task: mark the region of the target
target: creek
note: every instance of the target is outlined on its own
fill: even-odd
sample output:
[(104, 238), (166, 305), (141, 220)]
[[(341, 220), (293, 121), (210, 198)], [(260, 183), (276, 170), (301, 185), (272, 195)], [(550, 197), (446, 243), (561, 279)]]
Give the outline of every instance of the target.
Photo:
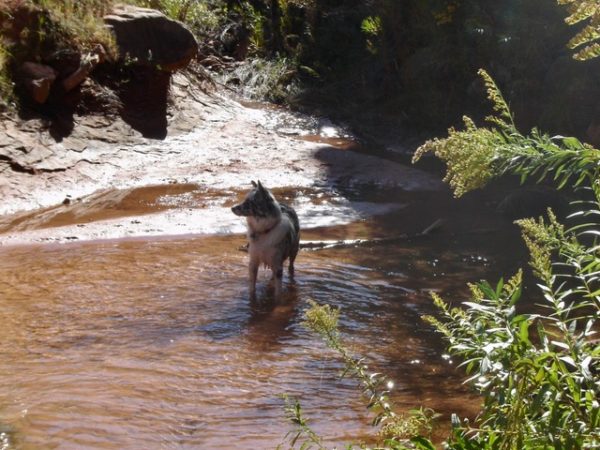
[[(419, 317), (434, 312), (428, 293), (432, 290), (458, 302), (468, 295), (464, 283), (488, 277), (491, 281), (515, 271), (522, 253), (515, 228), (495, 212), (493, 204), (476, 194), (458, 203), (434, 178), (398, 163), (317, 140), (306, 154), (287, 153), (296, 166), (286, 165), (279, 147), (276, 160), (261, 165), (258, 150), (232, 158), (224, 169), (234, 176), (219, 181), (218, 168), (204, 174), (210, 181), (181, 179), (172, 183), (123, 186), (86, 195), (71, 203), (4, 216), (0, 222), (0, 346), (0, 425), (16, 448), (207, 448), (275, 448), (292, 428), (284, 417), (282, 393), (298, 397), (312, 425), (330, 447), (369, 438), (371, 419), (353, 379), (340, 379), (341, 364), (322, 342), (301, 325), (310, 299), (341, 308), (341, 332), (355, 353), (365, 357), (374, 371), (383, 372), (395, 381), (392, 398), (402, 412), (422, 405), (441, 413), (435, 433), (439, 438), (448, 430), (451, 413), (474, 417), (480, 402), (462, 385), (463, 373), (444, 352), (444, 343)], [(260, 272), (256, 302), (248, 299), (244, 225), (228, 208), (244, 195), (254, 164), (259, 176), (278, 196), (298, 209), (304, 241), (366, 239), (367, 244), (300, 250), (294, 281), (284, 276), (284, 298), (274, 301), (265, 270)], [(423, 237), (417, 234), (440, 217), (446, 220), (439, 230)], [(287, 141), (305, 147), (307, 140)]]

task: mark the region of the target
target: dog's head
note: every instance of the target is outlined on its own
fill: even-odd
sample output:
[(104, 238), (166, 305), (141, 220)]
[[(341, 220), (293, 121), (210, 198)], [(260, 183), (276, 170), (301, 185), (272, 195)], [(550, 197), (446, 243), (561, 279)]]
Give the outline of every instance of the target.
[(257, 217), (262, 218), (276, 215), (281, 212), (277, 203), (277, 202), (271, 193), (262, 185), (260, 181), (256, 182), (252, 181), (254, 189), (249, 192), (243, 202), (231, 208), (233, 213), (239, 216), (250, 217)]

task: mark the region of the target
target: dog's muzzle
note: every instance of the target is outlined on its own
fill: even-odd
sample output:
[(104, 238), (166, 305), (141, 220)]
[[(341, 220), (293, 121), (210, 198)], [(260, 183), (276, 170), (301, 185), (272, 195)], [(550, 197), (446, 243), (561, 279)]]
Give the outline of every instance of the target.
[(242, 211), (242, 209), (240, 205), (235, 205), (237, 206), (233, 206), (231, 209), (234, 214), (238, 216), (242, 216), (244, 215)]

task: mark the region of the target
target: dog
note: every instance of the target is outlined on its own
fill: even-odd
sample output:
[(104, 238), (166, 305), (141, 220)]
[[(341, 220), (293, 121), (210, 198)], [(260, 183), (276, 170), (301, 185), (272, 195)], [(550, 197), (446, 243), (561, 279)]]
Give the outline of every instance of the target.
[(260, 265), (262, 264), (271, 269), (275, 283), (275, 296), (280, 297), (282, 287), (283, 264), (289, 257), (289, 265), (288, 269), (290, 278), (294, 276), (294, 264), (299, 248), (300, 227), (298, 218), (294, 209), (287, 205), (278, 203), (273, 194), (260, 183), (252, 182), (253, 189), (246, 196), (243, 202), (230, 208), (236, 216), (246, 217), (248, 231), (249, 275), (250, 297), (255, 298), (257, 273)]

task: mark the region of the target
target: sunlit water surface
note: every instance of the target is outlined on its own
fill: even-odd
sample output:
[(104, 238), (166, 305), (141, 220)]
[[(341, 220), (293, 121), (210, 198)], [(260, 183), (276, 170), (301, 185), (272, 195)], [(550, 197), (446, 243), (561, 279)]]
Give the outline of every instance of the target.
[[(314, 429), (324, 435), (328, 446), (368, 438), (370, 418), (353, 380), (339, 378), (341, 366), (334, 354), (302, 326), (302, 315), (310, 299), (342, 308), (341, 329), (352, 348), (395, 381), (393, 397), (401, 410), (424, 405), (443, 413), (441, 431), (447, 428), (450, 412), (473, 415), (478, 403), (460, 384), (462, 374), (444, 356), (441, 341), (419, 318), (432, 311), (428, 290), (444, 291), (494, 272), (493, 265), (502, 263), (493, 252), (474, 253), (482, 245), (477, 239), (451, 244), (445, 236), (419, 238), (382, 245), (300, 252), (295, 281), (286, 280), (285, 297), (275, 304), (267, 286), (268, 272), (261, 272), (257, 302), (248, 301), (246, 255), (238, 249), (244, 238), (233, 236), (97, 242), (50, 246), (5, 248), (0, 257), (0, 346), (0, 422), (17, 448), (275, 448), (291, 428), (284, 416), (281, 393), (299, 397)], [(325, 230), (311, 236), (327, 236)]]

